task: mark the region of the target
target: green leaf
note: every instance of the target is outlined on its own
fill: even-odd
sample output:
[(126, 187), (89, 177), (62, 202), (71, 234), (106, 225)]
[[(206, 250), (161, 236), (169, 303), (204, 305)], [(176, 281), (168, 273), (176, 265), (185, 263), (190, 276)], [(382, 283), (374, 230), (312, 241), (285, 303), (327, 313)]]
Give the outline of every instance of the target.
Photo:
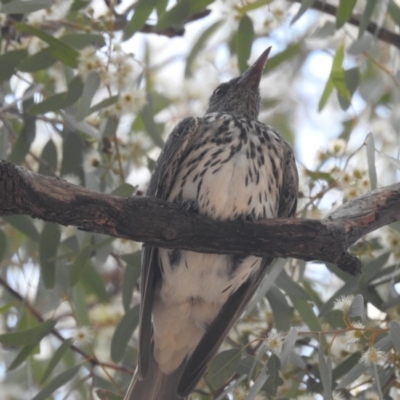
[(130, 21), (128, 21), (124, 28), (123, 33), (123, 40), (127, 40), (136, 32), (141, 29), (146, 22), (151, 13), (157, 5), (157, 0), (138, 0), (135, 4), (135, 8), (134, 12)]
[(50, 319), (42, 323), (41, 323), (33, 328), (15, 332), (2, 334), (0, 336), (0, 341), (3, 345), (12, 346), (30, 345), (33, 344), (37, 345), (43, 337), (50, 333), (55, 326), (57, 321)]
[(35, 36), (41, 39), (45, 42), (50, 46), (50, 51), (53, 56), (64, 64), (72, 68), (77, 68), (77, 60), (80, 53), (65, 43), (44, 32), (29, 25), (18, 23), (14, 23), (13, 27), (20, 32), (30, 34)]
[(392, 0), (390, 0), (389, 3), (388, 8), (388, 12), (389, 14), (392, 18), (395, 23), (399, 26), (400, 26), (400, 7)]
[(7, 244), (7, 238), (3, 230), (1, 228), (0, 230), (0, 262), (3, 260), (6, 254)]
[[(366, 0), (366, 5), (364, 11), (360, 20), (358, 39), (361, 39), (370, 21), (374, 10), (377, 4), (377, 0)], [(389, 14), (390, 12), (390, 4), (389, 6)]]
[(104, 302), (108, 302), (110, 297), (106, 289), (104, 280), (90, 262), (83, 270), (80, 281), (85, 288), (95, 294), (99, 300), (99, 301)]
[(90, 108), (93, 98), (97, 91), (100, 85), (100, 78), (98, 72), (91, 72), (84, 83), (82, 94), (79, 103), (78, 112), (75, 118), (79, 121), (82, 121), (90, 112)]
[(70, 286), (75, 286), (78, 282), (85, 268), (91, 254), (92, 250), (92, 246), (90, 245), (84, 245), (80, 250), (75, 259), (71, 267), (69, 279), (70, 279)]
[(32, 219), (26, 216), (16, 215), (11, 216), (3, 217), (4, 220), (16, 229), (24, 234), (28, 237), (35, 242), (39, 241), (40, 236), (36, 228), (32, 223)]
[(58, 375), (43, 389), (31, 400), (44, 400), (48, 399), (51, 394), (53, 393), (59, 388), (68, 382), (74, 377), (81, 367), (79, 364), (63, 372)]
[(318, 111), (322, 111), (326, 104), (328, 99), (330, 96), (334, 88), (333, 84), (330, 78), (328, 78), (327, 83), (326, 81), (325, 87), (320, 99), (318, 106)]
[(161, 30), (169, 27), (173, 27), (178, 29), (183, 27), (185, 23), (190, 16), (192, 12), (192, 6), (191, 4), (192, 0), (180, 0), (177, 4), (164, 14), (160, 17), (157, 26), (157, 30)]
[(372, 133), (369, 133), (367, 137), (366, 144), (367, 159), (368, 165), (368, 170), (371, 189), (373, 189), (373, 190), (377, 188), (377, 176), (375, 162), (375, 146), (374, 137)]
[(133, 333), (139, 322), (139, 306), (137, 305), (132, 308), (128, 310), (124, 316), (121, 319), (115, 330), (112, 340), (111, 345), (111, 357), (114, 362), (120, 362), (124, 356), (129, 341)]
[(193, 63), (199, 53), (203, 48), (210, 38), (221, 25), (222, 25), (223, 21), (217, 21), (203, 31), (192, 48), (188, 56), (186, 61), (185, 72), (184, 74), (185, 78), (189, 78), (192, 74), (192, 69)]
[(30, 354), (32, 354), (36, 349), (36, 353), (40, 352), (39, 351), (39, 348), (38, 343), (35, 343), (24, 346), (17, 355), (8, 368), (9, 372), (10, 371), (16, 368), (22, 364)]
[(292, 310), (288, 303), (286, 296), (274, 285), (266, 292), (266, 297), (274, 315), (274, 325), (278, 331), (287, 331), (290, 329), (291, 321)]
[(79, 49), (83, 49), (84, 47), (91, 46), (95, 46), (96, 48), (100, 48), (106, 45), (105, 40), (103, 36), (99, 34), (89, 33), (70, 33), (72, 34), (67, 34), (61, 37), (60, 40), (65, 43), (72, 47)]
[(147, 101), (145, 105), (140, 113), (140, 116), (144, 124), (146, 131), (155, 144), (162, 149), (164, 142), (161, 137), (161, 134), (155, 122), (153, 112), (152, 100), (152, 96), (149, 92), (147, 95)]
[(207, 371), (206, 379), (209, 384), (215, 389), (222, 387), (233, 375), (236, 371), (240, 359), (241, 353), (241, 349), (230, 349), (219, 353), (214, 357), (208, 366)]
[(319, 346), (318, 356), (319, 364), (320, 378), (322, 383), (324, 399), (332, 399), (332, 366), (331, 361), (328, 357), (328, 361), (326, 361), (322, 344), (320, 341)]
[(321, 329), (320, 323), (318, 319), (315, 315), (313, 310), (311, 306), (307, 301), (300, 299), (295, 299), (294, 303), (294, 307), (296, 308), (305, 324), (312, 330), (315, 331), (320, 331)]
[(245, 14), (240, 21), (237, 32), (236, 37), (236, 51), (238, 58), (238, 63), (240, 72), (242, 73), (246, 70), (248, 66), (247, 62), (249, 58), (251, 53), (251, 49), (254, 38), (254, 30), (252, 20)]
[(390, 336), (397, 353), (400, 353), (400, 326), (399, 322), (395, 321), (391, 321), (389, 325), (390, 327)]
[(295, 56), (298, 55), (301, 49), (302, 45), (301, 43), (293, 43), (295, 44), (290, 44), (285, 50), (277, 54), (270, 58), (268, 58), (266, 65), (263, 71), (263, 75), (268, 73), (282, 64), (282, 63), (291, 59)]
[(280, 360), (278, 356), (272, 353), (268, 360), (267, 365), (267, 369), (268, 377), (267, 386), (268, 388), (267, 393), (270, 395), (276, 395), (277, 391), (277, 388), (282, 385), (283, 385), (284, 382), (282, 378), (280, 377), (279, 372), (281, 368), (281, 365)]
[(51, 0), (32, 0), (28, 1), (24, 0), (14, 0), (2, 5), (0, 11), (2, 13), (9, 14), (20, 13), (25, 14), (34, 12), (43, 9), (52, 7), (53, 1)]
[(285, 338), (282, 346), (282, 350), (280, 356), (280, 361), (283, 367), (285, 365), (289, 359), (290, 354), (294, 348), (297, 340), (298, 332), (296, 328), (292, 327), (287, 334)]
[(354, 298), (351, 305), (349, 312), (349, 316), (353, 318), (360, 318), (364, 323), (365, 319), (365, 310), (364, 299), (362, 295), (361, 294), (357, 294)]
[(116, 96), (112, 96), (103, 100), (91, 107), (88, 113), (88, 115), (93, 114), (91, 113), (99, 111), (114, 104), (118, 101), (119, 97), (117, 94)]
[(336, 20), (336, 25), (337, 29), (341, 28), (349, 19), (350, 18), (355, 5), (357, 0), (340, 0), (339, 5), (337, 9)]
[(117, 395), (112, 392), (108, 390), (102, 389), (100, 389), (95, 391), (100, 400), (123, 400), (124, 398), (124, 396)]
[(298, 11), (294, 17), (292, 19), (290, 23), (291, 25), (295, 23), (310, 7), (314, 4), (315, 0), (302, 0), (301, 3), (301, 5)]
[(61, 233), (58, 225), (53, 223), (46, 223), (42, 232), (39, 243), (39, 259), (41, 271), (41, 275), (46, 288), (54, 288), (55, 282), (56, 265), (55, 256), (57, 255), (57, 251)]
[(57, 149), (52, 139), (49, 139), (43, 149), (41, 156), (42, 163), (40, 163), (38, 173), (44, 175), (54, 176), (55, 172), (57, 168)]
[(50, 97), (39, 103), (31, 105), (28, 109), (28, 112), (32, 114), (43, 114), (47, 112), (54, 111), (58, 111), (68, 107), (75, 103), (80, 97), (82, 93), (83, 89), (83, 83), (80, 76), (78, 75), (73, 79), (72, 79), (68, 86), (68, 91), (57, 94)]
[(26, 50), (13, 50), (15, 51), (10, 51), (0, 56), (0, 63), (1, 67), (0, 72), (0, 82), (6, 80), (10, 79), (13, 74), (14, 74), (15, 70), (19, 65), (22, 61), (22, 60), (26, 58), (28, 54)]
[(112, 195), (113, 195), (126, 198), (131, 196), (136, 191), (137, 187), (135, 187), (130, 184), (126, 183), (123, 183), (119, 186), (114, 190), (113, 189)]
[(48, 69), (51, 66), (57, 61), (51, 53), (50, 48), (46, 48), (28, 57), (18, 65), (18, 70), (25, 72), (36, 72), (40, 70)]
[(134, 289), (141, 272), (141, 252), (136, 252), (136, 253), (124, 255), (122, 258), (127, 264), (124, 271), (123, 275), (122, 286), (122, 302), (126, 313), (128, 311), (131, 304)]
[(68, 339), (63, 342), (59, 348), (58, 348), (49, 362), (42, 376), (40, 383), (43, 384), (48, 378), (54, 370), (57, 365), (65, 353), (70, 347), (72, 343), (72, 339)]
[(90, 325), (87, 302), (86, 296), (80, 282), (78, 284), (71, 288), (71, 303), (73, 307), (74, 311), (74, 315), (79, 326)]
[(277, 286), (285, 291), (288, 296), (293, 300), (291, 301), (296, 301), (296, 299), (311, 300), (309, 294), (296, 282), (287, 274), (284, 269), (281, 274), (277, 277), (276, 282)]
[(75, 132), (66, 130), (68, 131), (62, 133), (64, 138), (62, 145), (62, 155), (61, 172), (61, 176), (68, 174), (73, 174), (79, 176), (81, 176), (83, 157), (83, 141), (79, 135)]
[[(21, 130), (16, 143), (14, 144), (9, 160), (14, 163), (19, 164), (24, 160), (27, 153), (29, 152), (31, 144), (32, 144), (36, 136), (36, 117), (28, 114), (27, 110), (32, 106), (34, 101), (33, 98), (28, 98), (22, 102), (23, 114), (23, 126)], [(24, 92), (26, 93), (32, 88), (29, 88)]]

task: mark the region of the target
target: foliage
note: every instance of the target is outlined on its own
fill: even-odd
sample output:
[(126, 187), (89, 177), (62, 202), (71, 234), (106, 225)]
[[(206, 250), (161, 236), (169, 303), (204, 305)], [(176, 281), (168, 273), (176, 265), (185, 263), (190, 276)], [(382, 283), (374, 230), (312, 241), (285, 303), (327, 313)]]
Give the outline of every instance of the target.
[[(142, 193), (163, 141), (177, 121), (189, 115), (202, 115), (215, 84), (237, 74), (268, 45), (274, 46), (261, 87), (263, 101), (260, 119), (270, 124), (295, 146), (301, 177), (301, 195), (297, 216), (318, 218), (344, 202), (372, 189), (398, 180), (400, 86), (399, 53), (400, 4), (394, 0), (379, 2), (372, 0), (334, 0), (334, 16), (313, 11), (319, 1), (151, 0), (113, 2), (98, 0), (41, 1), (2, 0), (0, 12), (1, 39), (0, 70), (1, 92), (0, 121), (0, 157), (42, 174), (54, 176), (100, 191), (123, 196)], [(395, 224), (365, 237), (350, 250), (366, 263), (362, 276), (351, 278), (334, 266), (293, 260), (278, 260), (243, 317), (230, 334), (192, 399), (324, 398), (395, 399), (399, 395), (400, 351), (400, 315), (399, 294), (400, 226)], [(140, 262), (140, 245), (35, 220), (21, 215), (0, 219), (1, 313), (0, 355), (2, 398), (15, 399), (33, 398), (122, 398), (136, 363)], [(371, 20), (379, 29), (371, 33)]]

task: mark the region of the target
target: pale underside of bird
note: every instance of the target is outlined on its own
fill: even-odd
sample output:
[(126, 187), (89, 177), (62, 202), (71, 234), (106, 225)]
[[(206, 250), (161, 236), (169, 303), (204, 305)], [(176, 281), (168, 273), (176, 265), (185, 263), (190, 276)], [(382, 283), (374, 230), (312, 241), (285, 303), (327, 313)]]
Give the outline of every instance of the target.
[[(208, 110), (203, 118), (186, 118), (178, 124), (170, 135), (160, 156), (150, 182), (147, 195), (181, 204), (213, 219), (226, 220), (231, 219), (250, 220), (292, 216), (296, 210), (298, 178), (292, 148), (270, 127), (257, 121), (260, 100), (258, 86), (270, 48), (244, 74), (218, 87), (211, 96)], [(144, 247), (142, 262), (140, 337), (138, 367), (125, 399), (130, 400), (172, 400), (186, 398), (200, 379), (210, 359), (214, 356), (231, 327), (237, 320), (267, 271), (272, 258), (264, 257), (208, 254), (186, 251)]]

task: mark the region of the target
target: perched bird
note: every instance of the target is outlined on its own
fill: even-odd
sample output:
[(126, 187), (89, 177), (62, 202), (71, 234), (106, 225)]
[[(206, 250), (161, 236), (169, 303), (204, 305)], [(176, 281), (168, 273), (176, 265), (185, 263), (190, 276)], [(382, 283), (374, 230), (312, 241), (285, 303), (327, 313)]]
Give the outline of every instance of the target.
[[(150, 182), (147, 195), (181, 204), (211, 218), (221, 220), (250, 220), (293, 216), (297, 204), (298, 176), (291, 146), (272, 128), (258, 121), (260, 100), (259, 85), (270, 47), (242, 75), (218, 86), (210, 98), (208, 108), (203, 118), (190, 117), (183, 120), (172, 131), (159, 158)], [(141, 304), (138, 367), (124, 400), (175, 400), (187, 398), (203, 374), (209, 361), (215, 355), (228, 332), (239, 317), (263, 278), (272, 259), (267, 257), (207, 254), (159, 248), (145, 247), (143, 251), (141, 286)]]

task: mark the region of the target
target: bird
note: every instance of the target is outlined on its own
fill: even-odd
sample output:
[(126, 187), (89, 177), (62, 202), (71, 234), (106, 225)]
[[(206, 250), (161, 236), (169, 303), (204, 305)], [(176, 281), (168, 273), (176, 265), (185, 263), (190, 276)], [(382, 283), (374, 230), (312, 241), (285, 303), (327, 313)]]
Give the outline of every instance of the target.
[[(211, 95), (205, 115), (201, 117), (187, 117), (180, 121), (170, 134), (160, 154), (150, 180), (146, 195), (179, 204), (186, 210), (191, 210), (216, 220), (233, 220), (250, 221), (267, 218), (292, 217), (296, 211), (298, 192), (298, 174), (292, 147), (271, 127), (259, 121), (260, 97), (259, 84), (271, 48), (269, 46), (243, 74), (218, 86)], [(180, 400), (188, 398), (233, 325), (238, 319), (265, 275), (272, 261), (271, 257), (212, 254), (144, 246), (142, 253), (140, 324), (139, 333), (139, 350), (137, 367), (124, 400)]]

